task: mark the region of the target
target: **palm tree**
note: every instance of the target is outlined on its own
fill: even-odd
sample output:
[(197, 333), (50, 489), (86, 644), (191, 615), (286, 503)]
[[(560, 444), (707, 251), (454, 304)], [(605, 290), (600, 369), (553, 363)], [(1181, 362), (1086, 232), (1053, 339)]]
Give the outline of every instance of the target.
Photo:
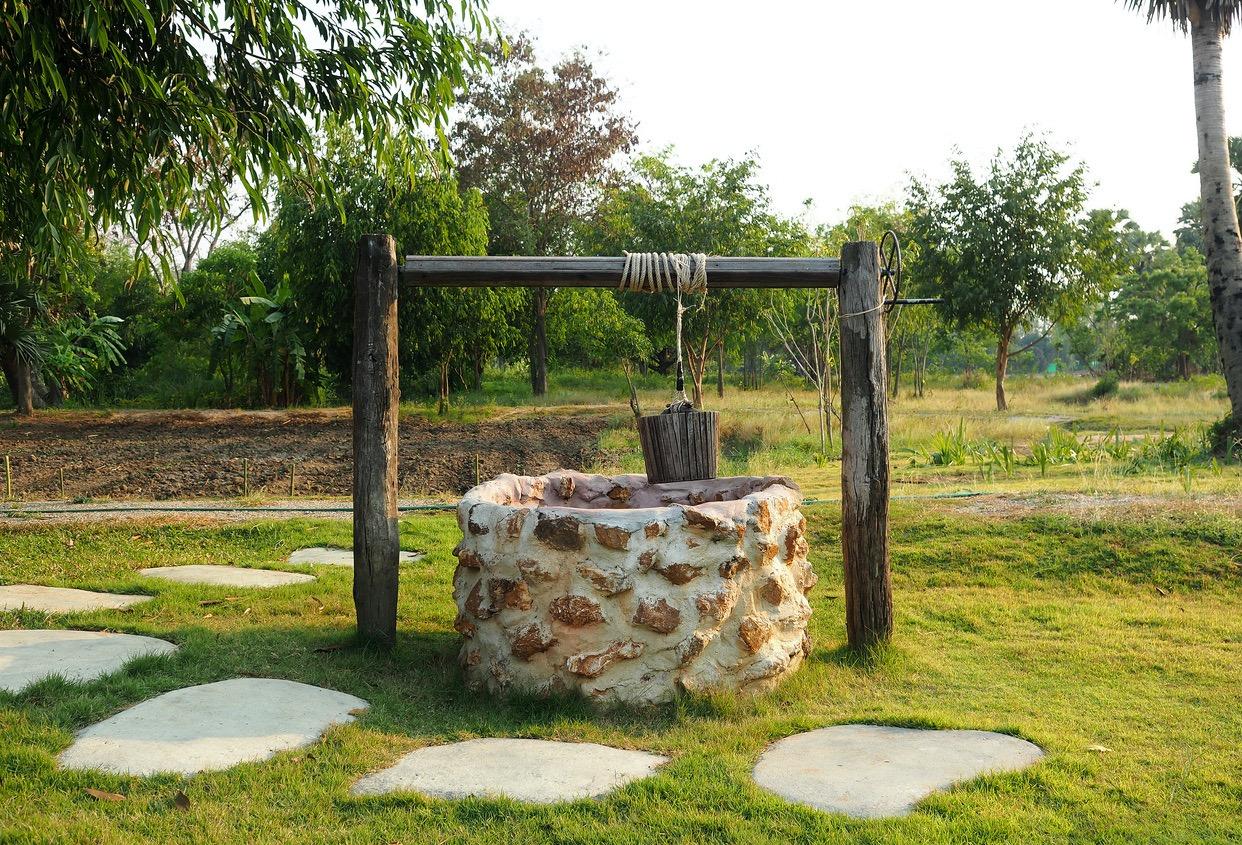
[(1183, 32), (1190, 30), (1191, 40), (1204, 242), (1209, 274), (1209, 286), (1215, 329), (1230, 402), (1233, 431), (1242, 430), (1242, 240), (1231, 178), (1228, 137), (1225, 129), (1222, 86), (1222, 42), (1234, 22), (1242, 18), (1242, 0), (1122, 0), (1128, 8), (1145, 11), (1149, 20), (1167, 19)]

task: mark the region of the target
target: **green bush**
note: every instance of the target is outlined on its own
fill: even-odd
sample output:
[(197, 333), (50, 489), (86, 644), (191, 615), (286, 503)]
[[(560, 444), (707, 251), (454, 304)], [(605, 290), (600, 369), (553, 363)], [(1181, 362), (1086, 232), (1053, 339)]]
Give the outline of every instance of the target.
[(1098, 399), (1114, 396), (1119, 392), (1120, 385), (1118, 376), (1112, 372), (1108, 372), (1091, 388), (1090, 393), (1091, 398)]

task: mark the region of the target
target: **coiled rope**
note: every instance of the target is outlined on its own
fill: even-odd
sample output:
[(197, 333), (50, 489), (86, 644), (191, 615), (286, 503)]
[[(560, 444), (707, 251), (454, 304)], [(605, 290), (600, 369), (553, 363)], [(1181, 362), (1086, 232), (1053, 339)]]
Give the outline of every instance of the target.
[(685, 309), (682, 299), (682, 292), (707, 294), (707, 256), (702, 253), (626, 253), (619, 289), (624, 292), (658, 293), (671, 290), (676, 296), (676, 399), (665, 411), (689, 411), (693, 407), (685, 393), (683, 358), (682, 322)]

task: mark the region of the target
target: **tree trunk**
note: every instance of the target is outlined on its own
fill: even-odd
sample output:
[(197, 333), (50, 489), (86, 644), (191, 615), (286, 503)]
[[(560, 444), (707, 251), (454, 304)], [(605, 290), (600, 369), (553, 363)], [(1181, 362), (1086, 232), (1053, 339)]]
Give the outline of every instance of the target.
[(1194, 88), (1204, 240), (1215, 331), (1235, 425), (1242, 425), (1242, 241), (1232, 185), (1224, 114), (1222, 80), (1222, 36), (1218, 28), (1202, 19), (1196, 2), (1190, 7)]
[(439, 362), (439, 398), (438, 411), (439, 415), (443, 415), (447, 414), (449, 406), (449, 380), (450, 358), (446, 357)]
[(722, 340), (717, 346), (717, 394), (719, 398), (723, 398), (725, 394), (724, 376), (725, 358), (724, 345)]
[(547, 351), (546, 314), (551, 292), (545, 288), (535, 288), (532, 292), (532, 334), (530, 340), (530, 371), (532, 390), (534, 397), (546, 396), (547, 391)]
[(1009, 356), (1009, 350), (1012, 338), (1014, 327), (1010, 326), (1003, 329), (998, 337), (995, 376), (996, 380), (995, 391), (997, 411), (1008, 411), (1007, 401), (1004, 384)]
[(17, 416), (33, 416), (34, 408), (34, 395), (31, 369), (28, 362), (23, 359), (13, 347), (6, 347), (0, 355), (0, 361), (14, 401)]

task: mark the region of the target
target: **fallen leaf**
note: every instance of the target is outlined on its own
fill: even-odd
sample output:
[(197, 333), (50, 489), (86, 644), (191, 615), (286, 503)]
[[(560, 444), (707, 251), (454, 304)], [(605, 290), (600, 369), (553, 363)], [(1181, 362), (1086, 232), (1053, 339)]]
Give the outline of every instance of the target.
[(123, 795), (93, 788), (85, 788), (86, 793), (98, 801), (119, 802), (125, 800), (125, 796)]
[(348, 711), (349, 716), (350, 715), (356, 716), (364, 714), (367, 710), (367, 707), (361, 707), (357, 708), (354, 708)]
[(1113, 750), (1103, 745), (1096, 744), (1087, 746), (1086, 750), (1097, 753), (1109, 753)]
[(134, 541), (142, 539), (141, 535), (139, 534), (135, 534), (128, 538), (132, 541)]
[(1156, 586), (1155, 588), (1158, 594), (1162, 596), (1167, 596), (1171, 593), (1160, 586)]
[(208, 600), (201, 600), (197, 603), (202, 607), (217, 605), (223, 603), (224, 599), (210, 599)]
[(190, 799), (188, 797), (183, 791), (178, 791), (173, 800), (173, 806), (180, 810), (189, 810), (191, 805)]
[(202, 619), (209, 619), (214, 617), (214, 614), (210, 613), (203, 615)]
[(334, 645), (329, 645), (317, 647), (313, 651), (317, 653), (327, 653), (339, 651), (346, 647), (342, 644), (336, 644)]
[(243, 612), (242, 616), (243, 615), (249, 614), (251, 612), (251, 608), (247, 607)]

